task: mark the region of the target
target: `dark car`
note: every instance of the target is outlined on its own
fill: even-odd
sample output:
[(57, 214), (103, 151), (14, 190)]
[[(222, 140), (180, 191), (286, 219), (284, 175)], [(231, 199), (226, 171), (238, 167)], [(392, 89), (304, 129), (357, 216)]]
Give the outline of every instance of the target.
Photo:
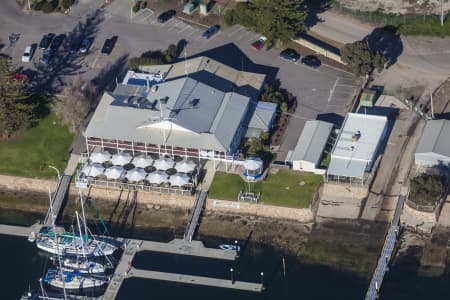
[(316, 56), (312, 55), (307, 55), (301, 59), (301, 63), (310, 67), (317, 68), (321, 65), (321, 62)]
[(280, 53), (280, 57), (286, 60), (295, 62), (299, 60), (300, 59), (300, 55), (293, 49), (289, 48), (287, 48)]
[(217, 32), (219, 31), (220, 27), (219, 25), (212, 25), (214, 26), (210, 26), (202, 35), (203, 38), (208, 39)]
[(118, 38), (116, 35), (105, 41), (100, 53), (109, 55), (112, 51), (116, 43)]
[(81, 40), (82, 42), (83, 38), (73, 38), (70, 42), (69, 48), (69, 52), (71, 53), (75, 53), (79, 51), (81, 44)]
[(92, 39), (86, 38), (84, 38), (81, 43), (79, 49), (80, 53), (82, 53), (84, 54), (88, 52), (90, 47), (91, 47), (92, 43)]
[(158, 16), (157, 20), (161, 23), (164, 23), (171, 19), (172, 17), (176, 15), (176, 11), (174, 10), (169, 10), (165, 12), (164, 12)]
[(50, 45), (50, 47), (53, 51), (57, 51), (64, 41), (66, 37), (66, 35), (64, 34), (59, 34), (59, 35), (55, 37), (52, 41)]
[(50, 61), (53, 55), (53, 53), (52, 49), (48, 48), (43, 51), (43, 54), (41, 58), (40, 57), (40, 62), (44, 64), (48, 64)]
[(47, 49), (50, 45), (52, 41), (55, 36), (55, 34), (51, 33), (48, 34), (43, 36), (39, 44), (39, 49), (44, 50), (42, 49)]

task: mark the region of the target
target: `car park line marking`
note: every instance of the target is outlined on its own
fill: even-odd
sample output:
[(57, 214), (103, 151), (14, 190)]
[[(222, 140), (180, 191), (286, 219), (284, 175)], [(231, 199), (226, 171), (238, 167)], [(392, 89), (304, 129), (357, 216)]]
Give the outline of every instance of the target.
[(174, 28), (177, 27), (178, 24), (182, 23), (182, 21), (179, 21), (176, 23), (167, 30), (170, 31)]
[(335, 82), (331, 90), (330, 89), (330, 93), (328, 98), (328, 102), (329, 104), (333, 95), (337, 84), (339, 80), (339, 79), (338, 77), (335, 81)]
[(187, 36), (191, 36), (193, 34), (197, 32), (200, 32), (200, 30), (193, 28), (194, 30), (188, 34), (187, 35)]
[(215, 38), (220, 35), (221, 31), (217, 31), (219, 32), (216, 32), (213, 36), (208, 39), (206, 39), (206, 41), (210, 41), (214, 39)]
[(229, 35), (230, 37), (240, 31), (244, 29), (243, 27), (238, 27), (238, 29), (233, 31), (234, 32), (229, 33)]
[(185, 30), (188, 29), (192, 29), (192, 27), (188, 25), (186, 25), (186, 26), (182, 28), (182, 29), (177, 32), (179, 34)]

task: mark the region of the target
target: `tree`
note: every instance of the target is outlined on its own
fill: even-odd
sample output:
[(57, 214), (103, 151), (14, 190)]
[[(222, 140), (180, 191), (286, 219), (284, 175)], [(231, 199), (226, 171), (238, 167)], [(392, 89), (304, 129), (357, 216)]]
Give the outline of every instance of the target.
[(383, 54), (379, 52), (373, 53), (370, 50), (366, 41), (357, 41), (357, 42), (346, 44), (341, 51), (342, 61), (348, 64), (356, 75), (360, 76), (369, 74), (376, 68), (378, 72), (381, 72), (384, 68), (385, 63), (387, 62), (387, 58)]
[(259, 32), (267, 37), (267, 42), (272, 43), (277, 40), (285, 42), (304, 30), (303, 24), (307, 17), (307, 11), (303, 0), (255, 0), (243, 3), (238, 3), (234, 10), (226, 11), (224, 18), (227, 25), (240, 24), (248, 28)]
[(375, 68), (378, 72), (382, 72), (384, 68), (387, 61), (387, 59), (384, 55), (379, 52), (376, 52), (373, 58), (373, 63)]
[(15, 69), (10, 65), (8, 57), (0, 56), (0, 133), (2, 139), (8, 139), (15, 135), (20, 130), (28, 127), (31, 123), (35, 106), (32, 97), (26, 91), (27, 88), (25, 79), (16, 80), (14, 79)]
[(50, 13), (54, 11), (56, 9), (57, 5), (57, 1), (49, 0), (51, 1), (45, 2), (42, 6), (42, 11), (45, 13)]
[(255, 156), (264, 151), (265, 149), (263, 144), (260, 139), (254, 138), (249, 138), (246, 143), (245, 145), (247, 150), (246, 149), (247, 156)]
[(65, 9), (69, 9), (73, 3), (75, 1), (73, 0), (61, 0), (61, 6)]
[(429, 205), (433, 206), (439, 201), (445, 190), (445, 186), (444, 184), (445, 180), (443, 176), (439, 176), (426, 174), (422, 174), (410, 180), (410, 190), (409, 199), (418, 205)]

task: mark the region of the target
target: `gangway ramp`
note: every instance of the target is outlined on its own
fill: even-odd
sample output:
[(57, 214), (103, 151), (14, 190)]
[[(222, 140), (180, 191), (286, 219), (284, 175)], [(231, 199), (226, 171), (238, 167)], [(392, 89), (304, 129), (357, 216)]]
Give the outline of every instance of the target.
[(191, 242), (195, 234), (200, 218), (202, 212), (207, 198), (207, 192), (203, 191), (200, 191), (197, 198), (196, 199), (194, 206), (191, 212), (190, 216), (184, 235), (184, 241), (189, 242)]
[(53, 221), (52, 212), (55, 220), (55, 222), (60, 214), (60, 211), (62, 207), (70, 186), (72, 175), (65, 174), (59, 178), (59, 181), (57, 186), (56, 191), (52, 196), (51, 201), (51, 205), (44, 220), (44, 225), (51, 225)]

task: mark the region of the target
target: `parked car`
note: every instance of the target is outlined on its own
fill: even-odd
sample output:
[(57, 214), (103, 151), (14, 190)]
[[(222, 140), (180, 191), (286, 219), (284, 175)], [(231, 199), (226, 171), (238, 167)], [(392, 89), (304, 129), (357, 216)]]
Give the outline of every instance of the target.
[(80, 50), (81, 42), (84, 39), (82, 38), (74, 38), (70, 41), (69, 48), (69, 52), (71, 53), (75, 53), (79, 51)]
[(119, 36), (114, 36), (109, 39), (106, 39), (102, 48), (101, 51), (102, 54), (106, 54), (109, 55), (112, 51), (117, 41), (118, 37)]
[(174, 10), (168, 10), (159, 15), (157, 19), (159, 23), (164, 23), (171, 19), (172, 17), (176, 15), (176, 11)]
[(40, 58), (40, 62), (43, 64), (48, 64), (50, 61), (53, 55), (53, 53), (52, 49), (48, 48), (44, 50), (43, 53), (42, 57)]
[(29, 62), (31, 61), (36, 49), (37, 44), (33, 44), (31, 45), (26, 47), (22, 56), (22, 62)]
[(55, 34), (53, 33), (48, 33), (48, 34), (43, 36), (39, 44), (39, 49), (43, 50), (48, 48), (50, 45), (52, 41), (55, 36)]
[(264, 36), (261, 36), (259, 39), (251, 44), (251, 47), (257, 50), (261, 50), (264, 46), (267, 40), (268, 39)]
[(307, 55), (301, 59), (301, 63), (310, 67), (314, 68), (318, 68), (321, 64), (321, 62), (316, 56), (312, 55)]
[(50, 47), (53, 51), (57, 51), (64, 41), (66, 37), (66, 35), (64, 34), (59, 34), (53, 39), (50, 45)]
[(18, 73), (15, 73), (14, 78), (14, 80), (27, 80), (28, 78), (29, 77), (25, 74), (20, 72), (16, 72)]
[(214, 26), (210, 26), (204, 33), (203, 31), (202, 37), (206, 39), (208, 39), (217, 32), (219, 31), (220, 27), (219, 25), (212, 25)]
[(82, 53), (84, 54), (88, 52), (90, 47), (91, 47), (92, 41), (92, 39), (86, 38), (84, 38), (81, 43), (79, 49), (80, 53)]
[(295, 62), (299, 60), (300, 59), (300, 55), (293, 49), (289, 48), (287, 48), (280, 53), (280, 57), (286, 60)]

